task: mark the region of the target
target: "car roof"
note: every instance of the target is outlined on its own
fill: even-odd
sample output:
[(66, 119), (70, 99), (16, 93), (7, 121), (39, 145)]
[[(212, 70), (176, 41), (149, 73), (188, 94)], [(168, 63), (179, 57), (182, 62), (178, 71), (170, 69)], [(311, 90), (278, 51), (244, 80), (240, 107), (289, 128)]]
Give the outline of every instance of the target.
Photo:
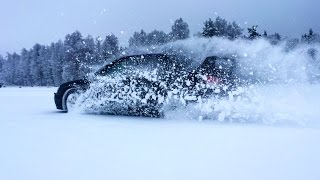
[(235, 59), (225, 56), (227, 57), (215, 56), (208, 56), (201, 61), (201, 63), (198, 63), (195, 67), (193, 64), (191, 59), (182, 55), (171, 54), (165, 53), (143, 53), (139, 54), (129, 55), (123, 56), (121, 57), (114, 61), (113, 61), (109, 64), (105, 65), (97, 71), (97, 72), (104, 68), (104, 67), (109, 66), (113, 64), (118, 63), (124, 61), (128, 58), (133, 57), (133, 58), (138, 57), (144, 56), (145, 57), (171, 57), (171, 60), (173, 60), (176, 62), (180, 63), (184, 67), (186, 71), (191, 71), (197, 69), (204, 63), (206, 59), (211, 58), (217, 58), (234, 60)]

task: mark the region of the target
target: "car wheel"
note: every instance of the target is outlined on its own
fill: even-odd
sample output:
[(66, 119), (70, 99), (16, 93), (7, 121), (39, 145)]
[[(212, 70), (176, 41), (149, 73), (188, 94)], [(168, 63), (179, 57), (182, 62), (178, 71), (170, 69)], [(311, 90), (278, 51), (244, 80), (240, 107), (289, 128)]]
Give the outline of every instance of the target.
[(63, 110), (66, 110), (64, 111), (69, 112), (75, 109), (76, 107), (78, 98), (80, 95), (79, 91), (75, 88), (70, 88), (72, 89), (69, 89), (64, 93), (63, 98)]

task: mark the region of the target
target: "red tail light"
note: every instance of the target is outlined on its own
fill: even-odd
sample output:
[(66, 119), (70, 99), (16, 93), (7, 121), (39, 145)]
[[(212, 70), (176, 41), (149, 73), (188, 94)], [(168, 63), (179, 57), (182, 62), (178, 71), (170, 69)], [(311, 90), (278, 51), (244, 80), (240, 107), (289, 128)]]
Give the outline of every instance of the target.
[(220, 79), (214, 76), (209, 76), (209, 75), (205, 77), (207, 77), (207, 81), (206, 79), (207, 83), (214, 84), (219, 84), (220, 83)]

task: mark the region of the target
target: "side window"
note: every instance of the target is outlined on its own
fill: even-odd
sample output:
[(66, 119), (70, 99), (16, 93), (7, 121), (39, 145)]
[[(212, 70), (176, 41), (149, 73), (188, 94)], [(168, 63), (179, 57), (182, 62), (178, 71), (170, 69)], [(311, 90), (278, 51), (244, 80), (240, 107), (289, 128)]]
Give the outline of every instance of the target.
[(133, 57), (128, 57), (121, 60), (122, 61), (117, 62), (112, 66), (108, 69), (107, 75), (113, 76), (114, 75), (126, 75), (130, 73), (133, 70), (136, 63), (135, 62), (135, 58)]
[(234, 66), (234, 62), (232, 59), (222, 58), (212, 57), (208, 57), (202, 64), (200, 67), (200, 72), (203, 74), (212, 74), (221, 75), (230, 73)]
[(143, 55), (139, 56), (135, 56), (132, 62), (132, 67), (131, 64), (127, 66), (127, 70), (128, 68), (130, 72), (137, 73), (142, 73), (145, 75), (151, 75), (148, 73), (151, 73), (153, 75), (157, 75), (159, 70), (160, 62), (162, 61), (162, 57), (161, 56), (149, 55)]
[(126, 76), (136, 75), (142, 73), (145, 75), (150, 75), (150, 74), (158, 76), (160, 76), (160, 74), (167, 74), (169, 71), (172, 72), (180, 66), (172, 60), (167, 58), (168, 57), (153, 55), (140, 55), (138, 56), (132, 56), (121, 59), (113, 64), (108, 65), (97, 73), (103, 76), (112, 76), (110, 77), (121, 75), (128, 75)]

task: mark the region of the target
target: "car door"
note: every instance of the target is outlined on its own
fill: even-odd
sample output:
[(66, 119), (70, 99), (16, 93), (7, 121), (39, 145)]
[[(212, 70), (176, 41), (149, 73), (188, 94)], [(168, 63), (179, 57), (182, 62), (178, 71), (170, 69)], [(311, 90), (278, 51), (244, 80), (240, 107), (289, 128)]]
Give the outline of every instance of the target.
[[(116, 61), (102, 69), (97, 73), (103, 81), (104, 85), (103, 92), (100, 92), (99, 96), (104, 96), (107, 101), (106, 106), (110, 108), (110, 110), (116, 114), (125, 114), (130, 113), (135, 110), (143, 107), (145, 108), (148, 106), (155, 106), (158, 99), (155, 92), (156, 90), (158, 79), (158, 70), (160, 65), (161, 57), (153, 55), (140, 55), (138, 56), (131, 56), (119, 59), (120, 60)], [(155, 101), (151, 101), (152, 98)]]

